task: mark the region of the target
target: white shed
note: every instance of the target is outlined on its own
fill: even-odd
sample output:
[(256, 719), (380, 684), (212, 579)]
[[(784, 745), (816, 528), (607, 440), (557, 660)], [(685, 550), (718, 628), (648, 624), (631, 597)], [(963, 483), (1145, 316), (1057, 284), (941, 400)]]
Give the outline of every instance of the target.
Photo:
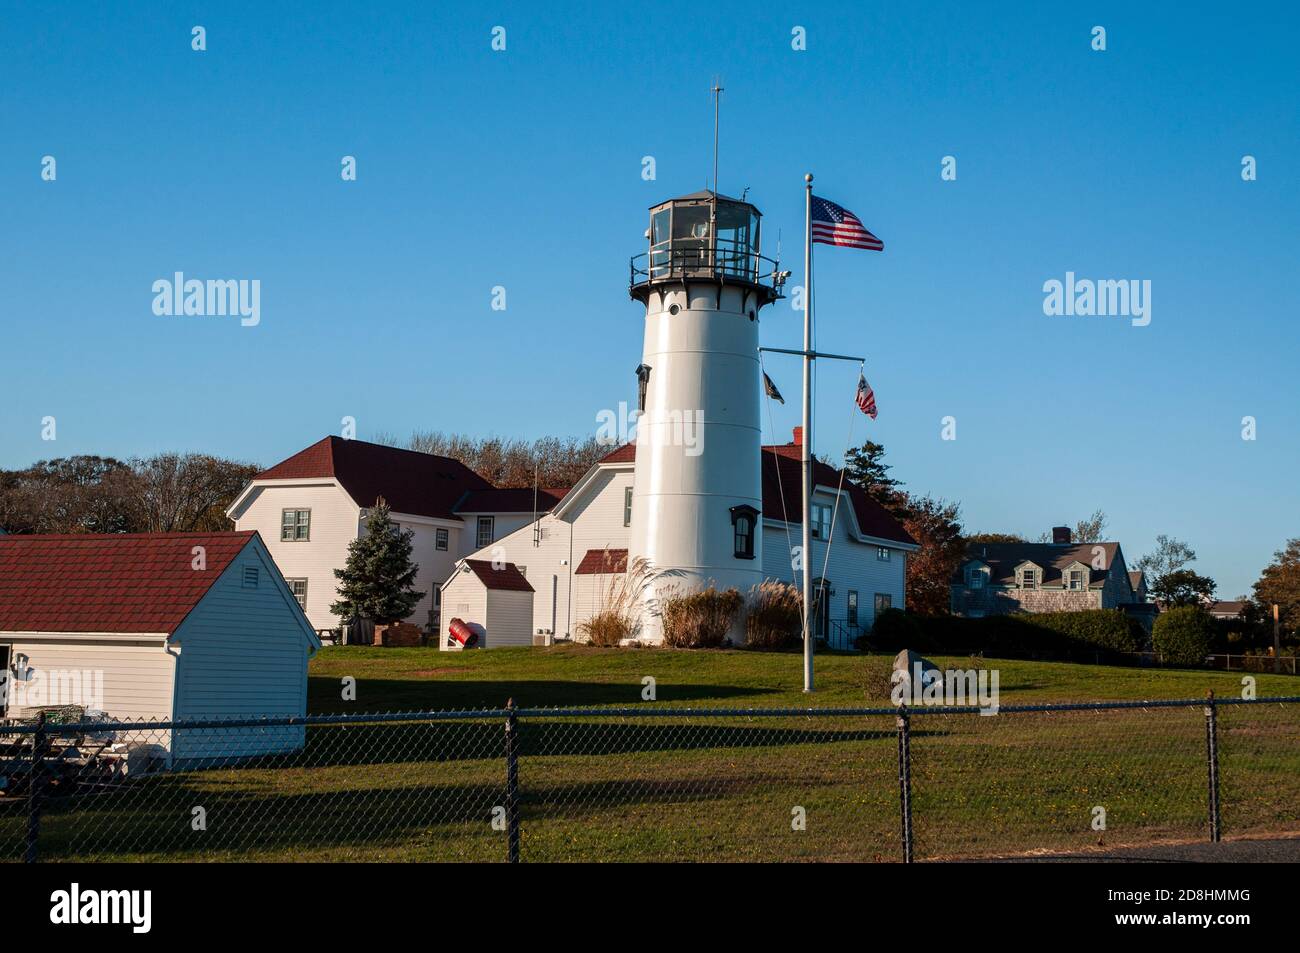
[(460, 619), (479, 635), (478, 646), (532, 645), (533, 641), (533, 608), (534, 590), (515, 563), (494, 563), (487, 560), (464, 559), (459, 561), (453, 574), (442, 587), (441, 598), (442, 612), (439, 644), (443, 650), (460, 650), (460, 644), (450, 637), (449, 629), (452, 619)]
[[(0, 546), (0, 717), (29, 717), (41, 709), (68, 706), (85, 708), (88, 716), (115, 720), (209, 720), (306, 714), (308, 661), (321, 644), (256, 532), (225, 533), (5, 536)], [(304, 728), (292, 727), (119, 733), (125, 743), (147, 744), (169, 763), (236, 758), (298, 750), (304, 742)]]

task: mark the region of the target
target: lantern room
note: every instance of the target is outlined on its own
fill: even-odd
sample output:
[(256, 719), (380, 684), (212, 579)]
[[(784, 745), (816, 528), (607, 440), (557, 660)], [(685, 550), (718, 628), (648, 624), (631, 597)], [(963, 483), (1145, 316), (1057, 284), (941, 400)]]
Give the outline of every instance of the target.
[(738, 282), (765, 290), (767, 301), (780, 297), (780, 287), (785, 278), (778, 263), (761, 255), (761, 213), (750, 203), (721, 195), (709, 190), (702, 191), (667, 201), (650, 209), (649, 250), (634, 257), (631, 264), (631, 290), (634, 297), (658, 282), (694, 279)]

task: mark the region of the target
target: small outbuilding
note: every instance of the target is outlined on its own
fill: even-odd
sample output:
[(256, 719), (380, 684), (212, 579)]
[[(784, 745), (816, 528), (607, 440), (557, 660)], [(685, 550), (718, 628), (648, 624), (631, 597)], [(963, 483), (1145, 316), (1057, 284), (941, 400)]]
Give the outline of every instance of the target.
[(457, 618), (478, 636), (477, 647), (494, 647), (533, 644), (532, 626), (534, 590), (520, 569), (513, 563), (494, 563), (488, 560), (463, 559), (458, 562), (452, 575), (443, 585), (441, 593), (441, 628), (439, 640), (440, 647), (446, 651), (461, 650), (464, 646), (450, 635), (450, 625)]
[[(84, 709), (86, 718), (120, 721), (168, 721), (305, 715), (307, 700), (307, 664), (321, 643), (256, 531), (211, 533), (5, 536), (0, 546), (0, 717), (23, 718), (50, 708)], [(150, 744), (151, 754), (170, 764), (231, 759), (297, 750), (304, 744), (304, 727), (121, 731), (124, 742)]]

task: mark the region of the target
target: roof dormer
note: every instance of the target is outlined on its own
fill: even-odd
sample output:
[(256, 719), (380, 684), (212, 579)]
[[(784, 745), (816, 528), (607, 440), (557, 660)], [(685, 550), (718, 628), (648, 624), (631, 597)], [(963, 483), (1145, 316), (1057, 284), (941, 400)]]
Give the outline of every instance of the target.
[(1027, 560), (1020, 563), (1015, 567), (1016, 583), (1019, 588), (1028, 589), (1037, 589), (1041, 587), (1043, 580), (1043, 570), (1040, 564)]
[(1062, 587), (1067, 590), (1080, 591), (1088, 589), (1091, 582), (1091, 568), (1082, 561), (1076, 560), (1062, 569)]
[(989, 585), (991, 577), (991, 567), (985, 562), (978, 560), (967, 562), (963, 568), (963, 580), (968, 589), (982, 589)]

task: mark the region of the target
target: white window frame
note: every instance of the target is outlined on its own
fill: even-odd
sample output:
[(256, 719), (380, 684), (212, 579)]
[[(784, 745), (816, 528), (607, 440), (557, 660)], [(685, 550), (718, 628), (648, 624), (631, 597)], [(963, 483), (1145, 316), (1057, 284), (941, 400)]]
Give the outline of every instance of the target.
[(967, 579), (968, 587), (973, 590), (986, 588), (986, 575), (982, 568), (973, 568), (968, 571)]
[[(1039, 570), (1036, 568), (1027, 567), (1020, 570), (1020, 577), (1019, 582), (1020, 588), (1027, 589), (1039, 589), (1041, 582), (1039, 575)], [(1029, 578), (1033, 580), (1032, 585), (1026, 583)]]
[[(306, 610), (306, 605), (308, 589), (308, 578), (304, 577), (295, 577), (285, 579), (292, 594), (302, 608)], [(295, 588), (300, 583), (302, 591), (301, 598)]]
[[(281, 535), (280, 542), (310, 542), (311, 508), (297, 508), (291, 507), (282, 509)], [(286, 521), (287, 514), (294, 514), (291, 522)], [(286, 536), (286, 530), (291, 532)]]
[(847, 590), (846, 595), (846, 619), (849, 625), (856, 627), (860, 622), (858, 592), (855, 590)]
[(624, 502), (623, 525), (630, 528), (632, 517), (633, 495), (633, 486), (625, 487)]
[[(480, 549), (492, 544), (495, 540), (495, 521), (493, 516), (478, 516), (476, 524), (476, 548)], [(486, 542), (483, 542), (485, 525), (488, 537)]]
[(891, 549), (881, 546), (877, 548), (877, 552), (876, 557), (878, 561), (891, 561)]
[(445, 528), (435, 528), (435, 550), (440, 551), (447, 551), (449, 547), (449, 530)]
[(812, 539), (827, 540), (830, 536), (832, 507), (826, 504), (813, 503), (811, 507), (811, 518), (812, 522), (811, 535)]
[(1076, 569), (1069, 570), (1067, 585), (1069, 591), (1082, 591), (1084, 587), (1083, 582), (1084, 575), (1082, 570)]

